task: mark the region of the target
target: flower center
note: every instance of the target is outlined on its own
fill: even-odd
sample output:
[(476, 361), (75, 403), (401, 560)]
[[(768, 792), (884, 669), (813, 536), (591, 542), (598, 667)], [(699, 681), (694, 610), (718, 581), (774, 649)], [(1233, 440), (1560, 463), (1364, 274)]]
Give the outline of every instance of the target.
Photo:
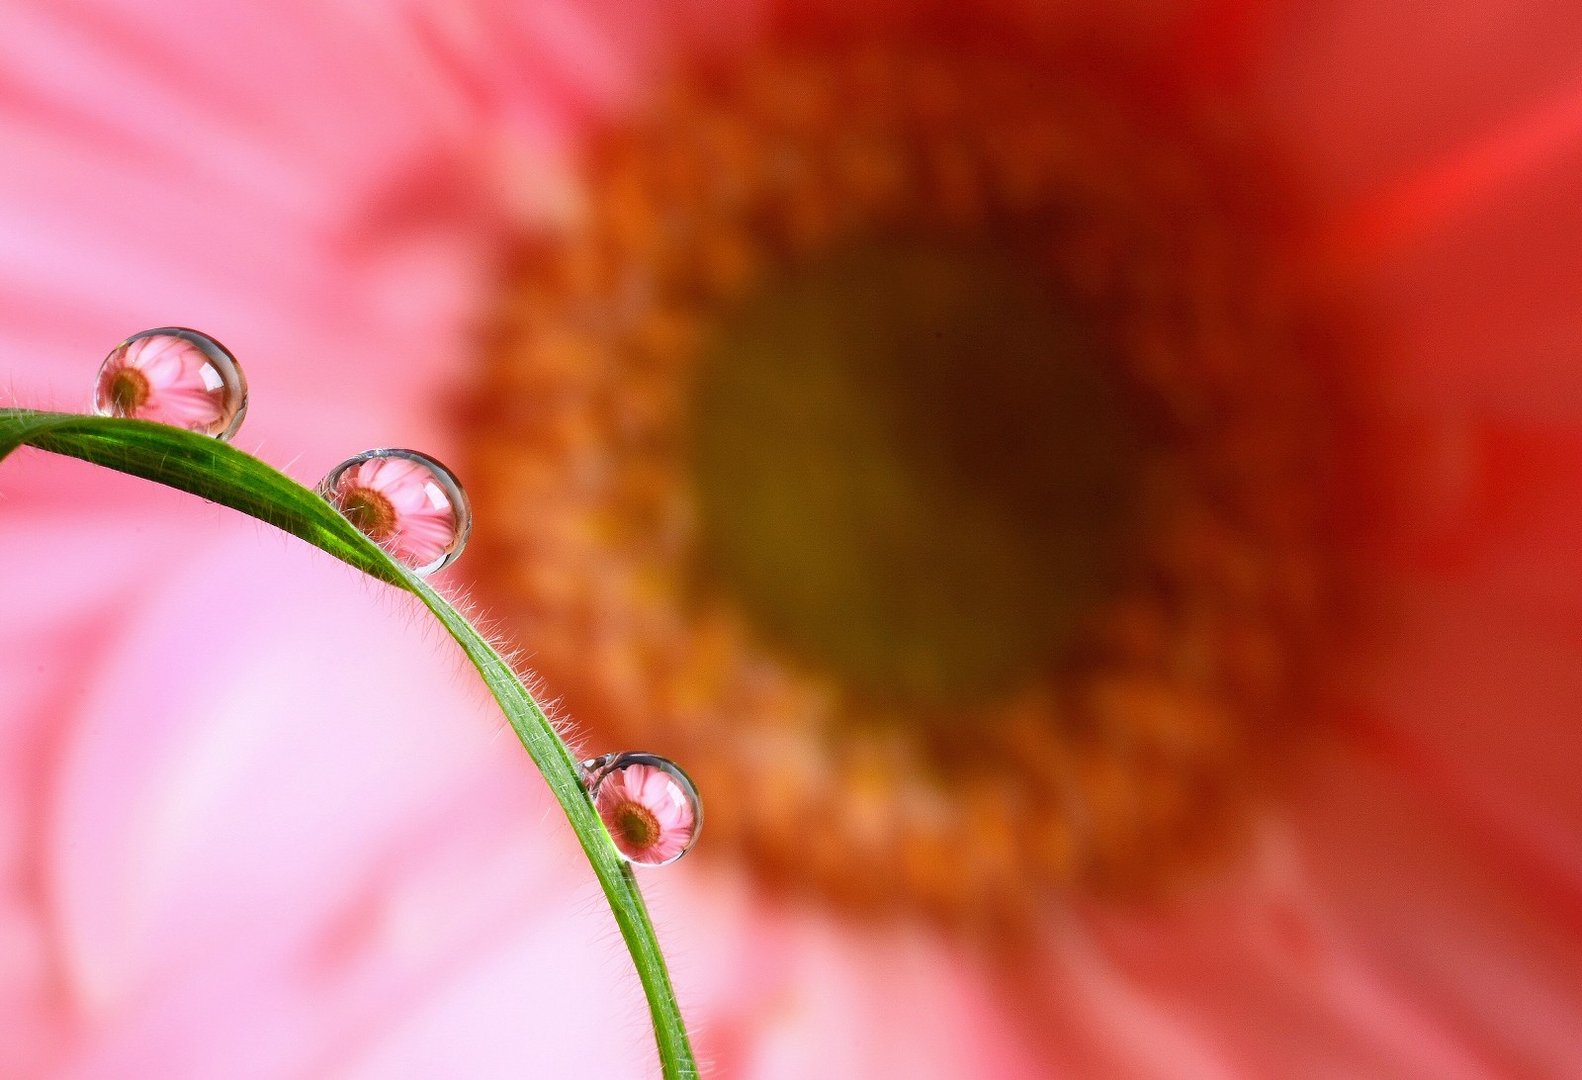
[(397, 514), (392, 503), (383, 493), (365, 486), (353, 486), (346, 489), (340, 497), (341, 510), (345, 517), (360, 531), (378, 544), (391, 538), (396, 530)]
[(654, 111), (589, 142), (583, 215), (562, 233), (524, 241), (507, 279), (468, 433), (475, 498), (491, 528), (468, 561), (581, 723), (684, 762), (711, 806), (711, 853), (746, 859), (767, 882), (862, 911), (922, 910), (950, 919), (1007, 924), (1059, 891), (1150, 894), (1207, 871), (1231, 851), (1260, 787), (1306, 720), (1332, 639), (1338, 580), (1329, 509), (1340, 479), (1310, 310), (1294, 289), (1263, 201), (1277, 187), (1256, 158), (1222, 146), (1153, 100), (1135, 110), (1076, 78), (1081, 61), (927, 38), (834, 48), (826, 40), (712, 66), (657, 98)]
[(150, 396), (151, 390), (148, 379), (141, 371), (131, 367), (123, 367), (112, 377), (109, 388), (109, 397), (116, 411), (124, 415), (131, 415), (146, 404)]
[(657, 817), (648, 809), (635, 801), (625, 801), (610, 809), (606, 815), (606, 821), (610, 829), (628, 850), (640, 852), (652, 847), (659, 839), (661, 831)]
[(761, 631), (830, 671), (855, 690), (926, 705), (1008, 695), (1048, 664), (1063, 662), (1094, 604), (1112, 587), (1134, 553), (1140, 434), (1124, 404), (1101, 328), (1037, 264), (1003, 248), (947, 238), (857, 245), (790, 272), (727, 320), (706, 354), (691, 432), (703, 524), (702, 543), (723, 582)]

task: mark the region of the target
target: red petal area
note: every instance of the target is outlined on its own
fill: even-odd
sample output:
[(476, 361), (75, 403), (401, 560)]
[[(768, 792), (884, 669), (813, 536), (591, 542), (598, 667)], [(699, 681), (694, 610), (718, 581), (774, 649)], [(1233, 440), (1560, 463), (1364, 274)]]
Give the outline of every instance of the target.
[(1494, 130), (1366, 200), (1342, 224), (1337, 253), (1366, 265), (1393, 261), (1398, 252), (1412, 248), (1423, 239), (1461, 223), (1461, 219), (1492, 206), (1500, 207), (1535, 179), (1562, 168), (1582, 152), (1582, 86), (1567, 87), (1551, 101), (1541, 102), (1531, 113), (1516, 116)]
[(1477, 0), (1451, 0), (1434, 6), (1432, 18), (1411, 5), (1342, 0), (1336, 4), (1283, 6), (1266, 58), (1261, 90), (1272, 120), (1283, 130), (1304, 174), (1337, 210), (1395, 185), (1525, 114), (1582, 75), (1575, 43), (1582, 37), (1582, 8), (1568, 0), (1513, 0), (1507, 4)]
[(1387, 475), (1387, 554), (1391, 562), (1407, 574), (1431, 584), (1495, 583), (1485, 598), (1499, 610), (1521, 609), (1539, 618), (1582, 620), (1582, 424), (1563, 428), (1527, 426), (1419, 408), (1411, 418), (1399, 413), (1387, 423), (1388, 433), (1374, 448), (1379, 470)]
[(1361, 719), (1363, 743), (1404, 775), (1445, 800), (1445, 813), (1455, 812), (1485, 839), (1492, 863), (1509, 854), (1549, 866), (1554, 878), (1582, 883), (1582, 786), (1576, 782), (1576, 764), (1582, 757), (1582, 626), (1548, 619), (1512, 600), (1496, 581), (1454, 588), (1417, 582), (1397, 606), (1395, 626), (1368, 649), (1372, 673)]
[(1366, 278), (1363, 304), (1388, 321), (1380, 347), (1384, 362), (1374, 377), (1390, 399), (1509, 418), (1528, 425), (1582, 427), (1582, 365), (1577, 362), (1575, 342), (1582, 336), (1582, 258), (1582, 143), (1581, 139), (1539, 172), (1527, 175), (1405, 247), (1388, 253), (1388, 260)]

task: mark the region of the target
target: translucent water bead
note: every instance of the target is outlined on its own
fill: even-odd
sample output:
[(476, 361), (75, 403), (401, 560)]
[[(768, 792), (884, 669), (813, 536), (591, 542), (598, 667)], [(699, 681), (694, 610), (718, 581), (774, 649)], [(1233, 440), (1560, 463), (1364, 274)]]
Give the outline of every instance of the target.
[(383, 547), (398, 561), (419, 575), (431, 574), (451, 564), (462, 551), (471, 529), (471, 513), (467, 497), (452, 472), (437, 460), (415, 451), (403, 449), (376, 449), (363, 452), (336, 466), (319, 485), (318, 492), (369, 538)]
[(101, 366), (96, 383), (95, 410), (99, 415), (154, 421), (227, 440), (239, 428), (247, 409), (247, 384), (237, 359), (220, 342), (198, 331), (177, 327), (162, 327), (135, 334), (112, 350)]
[(589, 760), (581, 765), (583, 781), (618, 850), (630, 862), (643, 865), (664, 865), (678, 860), (694, 845), (700, 830), (703, 816), (701, 800), (690, 778), (670, 760), (647, 753), (621, 752)]

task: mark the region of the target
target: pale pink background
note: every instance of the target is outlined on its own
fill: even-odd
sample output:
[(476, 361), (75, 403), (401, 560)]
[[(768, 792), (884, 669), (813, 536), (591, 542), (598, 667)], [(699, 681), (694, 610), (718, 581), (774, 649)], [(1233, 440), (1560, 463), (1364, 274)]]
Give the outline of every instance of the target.
[[(1013, 986), (965, 947), (911, 925), (861, 929), (757, 895), (731, 867), (692, 860), (644, 878), (702, 1054), (723, 1077), (1556, 1077), (1582, 1074), (1581, 667), (1582, 379), (1577, 312), (1582, 285), (1582, 10), (1571, 0), (1181, 3), (1072, 14), (1138, 47), (1166, 50), (1256, 106), (1312, 184), (1386, 347), (1375, 382), (1398, 504), (1379, 570), (1398, 618), (1355, 681), (1359, 736), (1338, 740), (1303, 789), (1264, 823), (1251, 865), (1221, 890), (1168, 917), (1053, 907)], [(229, 512), (78, 464), (27, 453), (0, 469), (0, 1077), (461, 1077), (655, 1074), (646, 1010), (599, 894), (532, 768), (449, 645), (404, 603), (317, 553)], [(749, 49), (760, 30), (753, 4), (515, 3), (11, 3), (0, 19), (0, 385), (22, 405), (84, 409), (96, 363), (126, 333), (172, 321), (212, 331), (244, 360), (254, 404), (236, 443), (311, 483), (347, 453), (390, 442), (445, 454), (454, 446), (439, 404), (468, 378), (468, 343), (494, 246), (514, 223), (574, 208), (578, 131), (638, 100), (667, 57), (700, 40)]]

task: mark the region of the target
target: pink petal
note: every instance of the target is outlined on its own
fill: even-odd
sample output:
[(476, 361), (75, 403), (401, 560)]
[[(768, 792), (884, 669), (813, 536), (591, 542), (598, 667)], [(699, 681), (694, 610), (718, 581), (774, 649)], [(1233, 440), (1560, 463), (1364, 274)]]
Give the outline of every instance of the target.
[(1547, 881), (1503, 868), (1455, 818), (1446, 816), (1439, 794), (1366, 755), (1348, 754), (1332, 763), (1335, 781), (1317, 786), (1298, 806), (1317, 891), (1331, 901), (1335, 916), (1353, 939), (1358, 955), (1382, 972), (1416, 1006), (1428, 1010), (1502, 1075), (1569, 1075), (1582, 1069), (1582, 1050), (1571, 1035), (1582, 1020), (1582, 885), (1576, 876), (1567, 898), (1550, 892)]
[(169, 335), (138, 338), (126, 347), (122, 357), (123, 362), (147, 371), (159, 359), (173, 353), (179, 353), (189, 347), (182, 339)]
[(140, 418), (156, 421), (194, 430), (208, 430), (224, 415), (224, 411), (210, 393), (184, 389), (156, 391), (138, 414)]
[(387, 471), (381, 478), (381, 490), (390, 500), (395, 509), (404, 516), (431, 516), (437, 511), (429, 496), (428, 486), (432, 481), (431, 476), (426, 469), (414, 465), (396, 477)]

